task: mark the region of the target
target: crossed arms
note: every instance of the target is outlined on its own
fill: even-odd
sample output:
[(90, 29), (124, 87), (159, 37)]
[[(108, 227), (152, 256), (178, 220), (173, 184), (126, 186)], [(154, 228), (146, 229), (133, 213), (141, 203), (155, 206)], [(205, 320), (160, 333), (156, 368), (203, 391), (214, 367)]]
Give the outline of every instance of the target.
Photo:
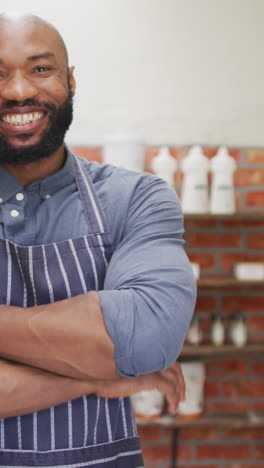
[(174, 412), (179, 399), (184, 394), (184, 385), (179, 365), (175, 362), (180, 352), (192, 315), (195, 302), (196, 287), (190, 265), (183, 249), (182, 234), (183, 230), (182, 215), (174, 193), (169, 192), (163, 182), (150, 179), (147, 184), (137, 188), (132, 209), (128, 213), (122, 238), (116, 247), (107, 271), (103, 291), (91, 292), (55, 303), (27, 308), (0, 305), (0, 413), (0, 418), (33, 412), (91, 393), (110, 398), (126, 396), (144, 389), (158, 388), (167, 398), (170, 412)]
[[(170, 412), (175, 412), (179, 399), (184, 397), (184, 383), (179, 365), (176, 363), (166, 370), (140, 376), (135, 379), (129, 379), (119, 376), (115, 371), (113, 344), (104, 325), (99, 299), (96, 293), (87, 294), (46, 306), (39, 306), (26, 309), (9, 306), (0, 306), (0, 322), (1, 334), (0, 355), (5, 358), (0, 361), (0, 417), (8, 417), (20, 415), (47, 408), (81, 396), (85, 394), (95, 393), (103, 397), (116, 398), (129, 395), (141, 390), (157, 388), (165, 394), (168, 400)], [(72, 310), (74, 310), (74, 320), (78, 325), (75, 330), (72, 318)], [(19, 364), (13, 361), (19, 361), (25, 364)], [(87, 335), (87, 330), (91, 330), (90, 335)], [(76, 336), (79, 340), (76, 346)], [(86, 333), (79, 332), (86, 329)]]

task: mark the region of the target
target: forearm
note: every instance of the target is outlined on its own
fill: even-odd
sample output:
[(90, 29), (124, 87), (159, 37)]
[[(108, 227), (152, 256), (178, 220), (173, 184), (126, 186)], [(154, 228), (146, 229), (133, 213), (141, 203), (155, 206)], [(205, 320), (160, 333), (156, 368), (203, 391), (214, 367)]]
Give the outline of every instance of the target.
[(82, 396), (91, 393), (96, 393), (96, 383), (92, 381), (79, 380), (61, 376), (38, 369), (4, 360), (0, 360), (0, 418), (11, 417), (34, 412), (48, 408)]
[(179, 399), (184, 398), (184, 383), (179, 364), (175, 363), (168, 370), (151, 374), (134, 379), (130, 379), (119, 377), (115, 380), (79, 380), (61, 376), (28, 366), (19, 364), (4, 360), (0, 360), (0, 418), (12, 417), (26, 414), (52, 407), (87, 394), (95, 393), (101, 397), (110, 398), (117, 398), (131, 395), (142, 390), (149, 390), (156, 388), (160, 390), (168, 400), (170, 411), (175, 412)]
[(98, 296), (94, 291), (86, 294), (55, 303), (28, 308), (23, 308), (0, 305), (0, 356), (12, 360), (47, 370), (54, 373), (80, 379), (92, 378), (103, 379), (117, 379), (114, 356), (114, 347), (105, 326)]

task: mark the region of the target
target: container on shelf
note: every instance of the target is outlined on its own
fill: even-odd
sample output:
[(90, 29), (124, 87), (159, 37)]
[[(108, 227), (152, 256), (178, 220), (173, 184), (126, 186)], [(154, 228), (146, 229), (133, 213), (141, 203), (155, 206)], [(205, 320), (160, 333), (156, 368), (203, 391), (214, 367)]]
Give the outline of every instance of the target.
[(164, 403), (164, 397), (162, 393), (155, 389), (153, 390), (143, 391), (133, 394), (131, 397), (132, 406), (136, 417), (139, 418), (152, 418), (150, 419), (158, 418), (161, 414), (163, 409)]
[(229, 338), (232, 344), (239, 347), (245, 346), (247, 344), (248, 336), (248, 329), (245, 318), (241, 314), (237, 314), (232, 316), (229, 327)]
[(195, 315), (192, 320), (189, 328), (187, 333), (186, 340), (187, 343), (193, 345), (198, 345), (201, 343), (202, 339), (202, 332), (200, 328), (199, 319), (200, 318), (196, 315)]
[(199, 263), (193, 262), (191, 262), (191, 264), (196, 281), (197, 280), (199, 279), (200, 275), (200, 267)]
[(191, 362), (181, 363), (181, 366), (184, 377), (185, 383), (185, 400), (180, 402), (178, 408), (177, 413), (180, 418), (193, 419), (200, 417), (203, 411), (204, 392), (205, 372), (205, 366), (203, 362), (195, 362)]
[(127, 169), (139, 172), (142, 172), (144, 169), (144, 159), (145, 147), (143, 139), (139, 136), (135, 135), (115, 134), (104, 137), (103, 154), (103, 162), (106, 164), (110, 164)]
[(212, 317), (211, 329), (210, 331), (211, 339), (211, 343), (216, 346), (220, 346), (224, 344), (225, 338), (225, 329), (222, 317), (221, 316), (217, 314)]
[(252, 280), (252, 281), (257, 280), (264, 280), (264, 263), (258, 262), (238, 262), (237, 264), (236, 262), (234, 269), (234, 273), (235, 277), (239, 280), (249, 281)]
[(178, 164), (174, 157), (170, 153), (168, 147), (161, 147), (161, 148), (157, 156), (154, 157), (151, 162), (151, 168), (155, 173), (156, 175), (164, 180), (172, 187), (174, 186), (174, 174), (177, 169)]
[(210, 169), (212, 172), (212, 181), (210, 201), (210, 212), (214, 214), (230, 214), (234, 213), (236, 209), (235, 204), (235, 197), (233, 175), (236, 169), (237, 165), (233, 157), (230, 156), (226, 147), (222, 145), (215, 156), (210, 160)]
[(184, 176), (181, 196), (182, 204), (183, 213), (204, 213), (208, 212), (208, 178), (209, 162), (208, 158), (204, 155), (200, 146), (193, 146), (190, 150), (186, 157), (182, 160), (181, 166)]

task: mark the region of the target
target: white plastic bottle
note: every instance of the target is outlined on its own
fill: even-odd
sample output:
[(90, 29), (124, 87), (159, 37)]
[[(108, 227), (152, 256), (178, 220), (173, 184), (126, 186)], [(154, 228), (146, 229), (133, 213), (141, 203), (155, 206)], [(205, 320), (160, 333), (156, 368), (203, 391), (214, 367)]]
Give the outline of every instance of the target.
[(174, 174), (178, 166), (177, 162), (170, 153), (168, 147), (161, 147), (161, 148), (157, 156), (152, 159), (151, 166), (156, 175), (164, 180), (172, 187), (174, 186)]
[(210, 202), (210, 211), (214, 214), (231, 214), (235, 212), (235, 199), (233, 175), (237, 165), (233, 157), (230, 156), (226, 147), (222, 146), (219, 149), (216, 155), (210, 160), (210, 168), (212, 172), (212, 184)]
[(182, 191), (182, 207), (184, 213), (204, 213), (208, 212), (208, 176), (209, 162), (208, 158), (204, 155), (200, 146), (193, 146), (188, 154), (183, 160), (181, 166), (184, 176)]

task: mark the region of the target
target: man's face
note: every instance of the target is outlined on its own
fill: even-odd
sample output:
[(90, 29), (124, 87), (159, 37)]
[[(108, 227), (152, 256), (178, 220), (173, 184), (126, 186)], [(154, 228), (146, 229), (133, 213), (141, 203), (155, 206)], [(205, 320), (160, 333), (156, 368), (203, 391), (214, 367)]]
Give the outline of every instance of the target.
[(72, 118), (72, 99), (75, 89), (75, 84), (72, 73), (73, 69), (67, 69), (67, 62), (62, 45), (55, 32), (45, 24), (39, 23), (11, 23), (1, 25), (0, 32), (0, 163), (22, 164), (36, 160), (54, 153), (62, 143)]

